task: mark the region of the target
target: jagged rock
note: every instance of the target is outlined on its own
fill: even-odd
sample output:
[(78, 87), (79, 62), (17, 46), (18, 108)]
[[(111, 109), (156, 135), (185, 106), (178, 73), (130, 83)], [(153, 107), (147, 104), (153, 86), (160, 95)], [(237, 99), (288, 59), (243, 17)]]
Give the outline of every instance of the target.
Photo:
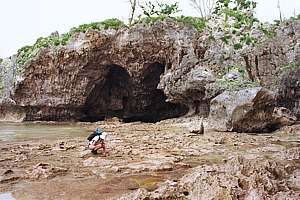
[(68, 169), (59, 167), (53, 167), (49, 165), (51, 164), (45, 163), (38, 163), (38, 164), (32, 167), (32, 169), (28, 170), (26, 175), (25, 177), (29, 179), (39, 179), (48, 178), (52, 178), (58, 175), (63, 175), (67, 173)]
[(273, 113), (274, 122), (281, 125), (282, 126), (286, 126), (294, 124), (297, 120), (297, 118), (289, 109), (282, 107), (275, 107)]
[[(280, 127), (285, 125), (289, 125), (294, 122), (292, 114), (287, 117), (283, 116), (283, 112), (279, 113), (279, 111), (284, 109), (277, 109), (274, 111), (276, 103), (276, 99), (274, 93), (266, 89), (259, 87), (256, 88), (245, 89), (238, 91), (226, 91), (212, 100), (211, 105), (211, 110), (209, 118), (211, 123), (212, 128), (222, 131), (252, 132), (267, 132), (275, 130)], [(287, 110), (284, 114), (288, 115)]]
[[(280, 199), (299, 199), (299, 181), (295, 178), (299, 177), (299, 170), (295, 168), (298, 166), (294, 164), (287, 164), (285, 158), (279, 159), (275, 161), (271, 160), (265, 160), (265, 158), (260, 158), (248, 159), (239, 155), (238, 157), (233, 157), (224, 163), (219, 165), (207, 165), (199, 166), (191, 170), (175, 184), (171, 181), (167, 181), (159, 185), (158, 189), (152, 192), (148, 192), (144, 190), (139, 190), (123, 196), (122, 199), (130, 199), (134, 200), (143, 199), (197, 199), (201, 200), (212, 199)], [(289, 155), (289, 159), (299, 159), (299, 153), (298, 156), (293, 158)], [(291, 192), (290, 187), (296, 189)], [(299, 147), (298, 149), (293, 149), (293, 151), (299, 151)]]
[[(289, 109), (296, 115), (299, 120), (300, 118), (300, 68), (298, 68), (290, 71), (283, 75), (282, 79), (281, 79), (279, 84), (278, 99), (278, 104)], [(299, 58), (299, 64), (300, 62), (300, 56)]]
[(189, 112), (207, 116), (209, 111), (209, 99), (214, 97), (206, 87), (215, 80), (213, 71), (201, 63), (205, 50), (197, 43), (198, 32), (192, 27), (168, 19), (150, 25), (140, 24), (130, 28), (121, 28), (115, 31), (109, 30), (89, 30), (85, 33), (76, 33), (66, 46), (44, 48), (31, 60), (25, 65), (24, 80), (19, 83), (13, 96), (16, 103), (26, 109), (26, 120), (43, 120), (52, 121), (67, 120), (96, 121), (112, 117), (117, 117), (127, 121), (157, 121), (168, 118), (182, 116)]
[(0, 121), (13, 122), (21, 122), (25, 119), (26, 115), (25, 109), (20, 106), (16, 106), (12, 103), (15, 101), (7, 102), (5, 102), (7, 100), (4, 100), (5, 104), (0, 104)]
[[(117, 30), (88, 30), (86, 33), (75, 33), (66, 45), (62, 46), (42, 48), (35, 57), (28, 61), (24, 67), (25, 71), (22, 79), (18, 79), (16, 91), (11, 89), (5, 90), (5, 96), (11, 96), (18, 108), (22, 108), (24, 112), (22, 119), (29, 121), (39, 120), (50, 121), (76, 120), (83, 121), (97, 121), (113, 117), (118, 117), (126, 122), (139, 121), (155, 122), (163, 119), (194, 114), (207, 117), (210, 110), (210, 101), (224, 91), (215, 84), (216, 73), (223, 70), (230, 65), (240, 66), (244, 70), (247, 64), (250, 79), (259, 80), (262, 85), (270, 87), (275, 85), (272, 81), (277, 78), (280, 68), (290, 62), (299, 62), (300, 49), (298, 43), (300, 36), (300, 20), (287, 21), (277, 28), (274, 38), (262, 37), (264, 33), (260, 32), (260, 42), (255, 48), (248, 46), (245, 52), (228, 52), (218, 44), (219, 41), (210, 40), (211, 33), (204, 31), (200, 33), (191, 26), (176, 22), (168, 18), (150, 25), (146, 24), (138, 24), (130, 28), (123, 27)], [(299, 105), (298, 96), (294, 96), (286, 102), (295, 107), (280, 105), (288, 108), (297, 114)], [(236, 79), (240, 74), (231, 71), (226, 77), (230, 79)], [(281, 103), (285, 101), (286, 96), (282, 95)], [(10, 81), (10, 85), (13, 86), (14, 81)], [(300, 77), (295, 74), (295, 78)]]
[(126, 170), (130, 170), (130, 172), (134, 172), (138, 173), (148, 171), (165, 171), (172, 170), (177, 162), (181, 159), (177, 157), (173, 157), (157, 154), (152, 154), (154, 155), (145, 156), (145, 159), (139, 162), (130, 163), (127, 165), (120, 167)]
[(192, 124), (189, 128), (190, 133), (203, 134), (204, 134), (204, 130), (203, 119), (202, 117), (200, 121), (195, 120), (197, 121), (196, 122)]

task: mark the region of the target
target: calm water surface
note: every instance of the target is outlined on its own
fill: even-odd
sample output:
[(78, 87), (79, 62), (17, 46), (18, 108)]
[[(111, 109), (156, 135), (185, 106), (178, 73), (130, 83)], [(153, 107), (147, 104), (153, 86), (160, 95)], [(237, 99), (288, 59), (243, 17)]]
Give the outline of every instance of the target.
[(50, 124), (28, 123), (0, 123), (0, 141), (13, 141), (17, 140), (38, 139), (50, 139), (65, 138), (72, 137), (87, 136), (91, 130), (89, 130), (78, 124)]

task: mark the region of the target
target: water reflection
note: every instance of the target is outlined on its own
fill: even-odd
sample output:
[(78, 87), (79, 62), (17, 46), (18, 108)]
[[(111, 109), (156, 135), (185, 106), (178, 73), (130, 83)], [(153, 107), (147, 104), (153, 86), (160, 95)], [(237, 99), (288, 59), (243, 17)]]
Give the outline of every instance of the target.
[(12, 195), (10, 192), (5, 192), (7, 193), (0, 193), (0, 200), (16, 200)]
[(84, 128), (81, 126), (77, 124), (45, 124), (25, 123), (0, 123), (0, 141), (24, 140), (27, 139), (41, 139), (45, 138), (50, 139), (62, 138), (71, 137), (85, 136), (88, 135), (89, 130)]

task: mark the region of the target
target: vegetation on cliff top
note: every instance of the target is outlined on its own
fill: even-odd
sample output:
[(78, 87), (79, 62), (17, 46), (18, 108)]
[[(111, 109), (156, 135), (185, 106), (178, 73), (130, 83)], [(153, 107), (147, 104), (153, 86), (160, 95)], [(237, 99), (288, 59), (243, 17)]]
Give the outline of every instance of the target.
[(52, 46), (65, 45), (70, 38), (74, 33), (83, 32), (83, 33), (87, 31), (88, 29), (92, 29), (101, 30), (110, 28), (115, 29), (126, 25), (120, 20), (115, 18), (111, 18), (113, 19), (109, 19), (99, 22), (94, 22), (87, 24), (83, 24), (77, 27), (75, 27), (71, 28), (69, 32), (60, 35), (57, 33), (51, 34), (50, 36), (46, 37), (42, 37), (38, 38), (36, 42), (32, 45), (25, 46), (19, 49), (17, 53), (17, 63), (20, 65), (24, 65), (28, 60), (36, 55), (41, 48), (46, 47)]
[[(260, 29), (266, 36), (273, 37), (275, 33), (268, 29), (254, 17), (254, 10), (256, 6), (256, 2), (251, 0), (218, 0), (214, 1), (213, 9), (209, 8), (210, 17), (202, 17), (176, 16), (173, 15), (179, 12), (178, 2), (172, 4), (158, 3), (160, 2), (153, 3), (149, 1), (144, 4), (140, 5), (143, 14), (136, 17), (134, 17), (138, 0), (131, 0), (131, 15), (128, 26), (140, 23), (145, 23), (152, 24), (158, 21), (164, 20), (166, 18), (170, 18), (177, 22), (192, 25), (198, 32), (204, 31), (211, 34), (208, 39), (219, 41), (224, 49), (231, 49), (231, 51), (238, 51), (249, 45), (255, 45), (258, 39), (253, 36), (255, 30)], [(83, 24), (77, 27), (72, 28), (69, 32), (62, 34), (54, 33), (47, 37), (41, 37), (32, 45), (23, 47), (17, 51), (17, 62), (21, 67), (31, 58), (35, 56), (41, 48), (52, 46), (65, 45), (74, 33), (85, 32), (89, 29), (101, 30), (110, 28), (117, 29), (121, 27), (126, 26), (125, 23), (115, 18), (111, 19), (108, 19), (101, 22), (94, 22), (87, 24)], [(202, 8), (197, 4), (198, 0), (191, 0), (198, 9), (199, 11), (204, 12)], [(293, 18), (300, 19), (300, 15), (299, 15)]]

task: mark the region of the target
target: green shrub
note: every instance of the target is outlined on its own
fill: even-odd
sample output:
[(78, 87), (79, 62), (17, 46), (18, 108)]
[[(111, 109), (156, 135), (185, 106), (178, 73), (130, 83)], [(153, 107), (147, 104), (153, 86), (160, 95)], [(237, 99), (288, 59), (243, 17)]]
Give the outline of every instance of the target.
[(225, 76), (224, 76), (221, 78), (216, 80), (216, 82), (217, 86), (223, 89), (232, 91), (237, 90), (243, 89), (245, 88), (258, 87), (260, 84), (256, 81), (252, 82), (252, 81), (241, 78), (233, 79), (229, 79)]
[(279, 73), (281, 74), (287, 71), (288, 71), (300, 68), (300, 62), (291, 62), (287, 64), (280, 67), (279, 69)]
[(206, 22), (204, 18), (198, 17), (184, 16), (180, 16), (178, 17), (172, 17), (175, 21), (182, 22), (182, 23), (191, 25), (195, 28), (200, 32), (204, 29)]
[(134, 20), (133, 24), (139, 24), (143, 23), (147, 24), (151, 24), (151, 25), (158, 21), (162, 21), (167, 18), (165, 17), (167, 16), (149, 16), (151, 17), (146, 16), (142, 17), (143, 16), (139, 16), (138, 18)]
[[(205, 19), (199, 17), (185, 16), (178, 16), (176, 17), (169, 17), (170, 18), (177, 22), (183, 23), (186, 24), (191, 25), (197, 30), (200, 32), (204, 29), (206, 21), (205, 20)], [(135, 20), (133, 24), (145, 23), (148, 24), (153, 24), (158, 21), (162, 21), (166, 19), (167, 17), (168, 16), (151, 16), (149, 17), (139, 17), (139, 18)]]
[(145, 4), (141, 5), (140, 6), (143, 12), (143, 15), (148, 17), (167, 16), (171, 16), (171, 15), (176, 13), (180, 11), (178, 7), (178, 2), (172, 3), (174, 4), (158, 3), (160, 2), (152, 3), (151, 1), (147, 1)]
[[(225, 90), (230, 90), (230, 91), (243, 89), (245, 88), (256, 87), (260, 85), (257, 81), (252, 82), (252, 81), (246, 79), (245, 76), (245, 71), (242, 66), (241, 66), (233, 64), (232, 65), (228, 65), (228, 66), (222, 69), (218, 72), (218, 74), (216, 82), (217, 87), (218, 87)], [(241, 74), (240, 75), (240, 76), (235, 79), (229, 79), (226, 75), (231, 71), (235, 71)]]
[(61, 34), (62, 35), (54, 34), (49, 35), (51, 36), (46, 37), (42, 37), (38, 38), (36, 42), (31, 46), (25, 46), (19, 49), (17, 53), (17, 63), (20, 65), (24, 65), (28, 60), (36, 55), (41, 48), (52, 46), (65, 45), (74, 33), (82, 32), (84, 33), (89, 29), (101, 30), (110, 28), (115, 29), (119, 28), (125, 25), (124, 24), (124, 23), (118, 19), (114, 18), (110, 19), (108, 19), (101, 22), (91, 22), (93, 23), (79, 25), (78, 27), (73, 27), (69, 32)]

